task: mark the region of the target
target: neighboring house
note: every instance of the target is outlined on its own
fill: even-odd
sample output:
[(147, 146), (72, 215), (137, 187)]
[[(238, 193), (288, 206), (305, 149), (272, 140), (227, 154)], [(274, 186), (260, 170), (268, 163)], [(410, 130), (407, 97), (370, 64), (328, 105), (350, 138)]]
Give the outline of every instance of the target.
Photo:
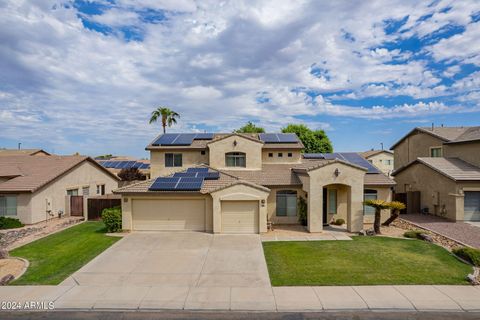
[(281, 224), (297, 224), (299, 219), (298, 204), (299, 198), (304, 198), (307, 204), (308, 230), (312, 232), (320, 232), (325, 224), (336, 218), (345, 218), (348, 230), (353, 232), (362, 230), (364, 222), (369, 223), (373, 221), (373, 211), (368, 208), (364, 218), (363, 197), (390, 200), (394, 181), (377, 170), (356, 153), (302, 155), (303, 146), (295, 134), (204, 134), (163, 134), (146, 147), (151, 152), (151, 172), (153, 179), (118, 189), (114, 192), (122, 195), (123, 228), (129, 230), (193, 230), (220, 233), (253, 233), (266, 232), (268, 223)]
[(50, 156), (51, 154), (41, 149), (0, 149), (0, 156), (11, 156), (22, 155), (41, 156)]
[(148, 180), (150, 177), (150, 160), (139, 160), (127, 157), (114, 157), (107, 160), (101, 159), (95, 159), (96, 161), (108, 170), (118, 176), (119, 173), (124, 169), (137, 168)]
[[(80, 156), (54, 156), (42, 157), (23, 155), (25, 156), (0, 156), (0, 216), (9, 216), (20, 219), (24, 224), (31, 224), (43, 221), (57, 216), (59, 212), (70, 214), (69, 196), (91, 196), (109, 193), (118, 187), (118, 178), (100, 165), (91, 158)], [(83, 203), (80, 198), (80, 206), (83, 211)]]
[(389, 176), (394, 169), (394, 156), (392, 151), (386, 150), (372, 150), (366, 151), (359, 154), (371, 163), (385, 174)]
[(395, 170), (392, 174), (397, 182), (395, 190), (397, 193), (420, 192), (420, 208), (432, 214), (446, 217), (451, 220), (464, 221), (480, 221), (480, 126), (474, 127), (451, 127), (415, 128), (393, 145)]

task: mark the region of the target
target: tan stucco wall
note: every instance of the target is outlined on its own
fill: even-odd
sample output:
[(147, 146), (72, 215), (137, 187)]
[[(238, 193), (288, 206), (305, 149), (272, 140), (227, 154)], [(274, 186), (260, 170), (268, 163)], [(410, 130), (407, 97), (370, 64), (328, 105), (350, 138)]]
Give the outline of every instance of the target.
[(442, 146), (443, 141), (441, 139), (437, 138), (425, 133), (414, 133), (408, 137), (397, 146), (395, 147), (394, 152), (394, 167), (395, 169), (399, 168), (420, 157), (430, 157), (430, 147), (435, 147)]
[(146, 200), (154, 200), (165, 199), (183, 201), (181, 200), (196, 199), (205, 199), (205, 227), (207, 232), (213, 232), (213, 218), (212, 214), (213, 210), (212, 203), (212, 197), (209, 195), (186, 195), (166, 194), (159, 196), (155, 197), (150, 195), (122, 195), (122, 230), (132, 230), (132, 206), (133, 200), (137, 201)]
[[(301, 154), (300, 150), (277, 149), (266, 149), (262, 150), (262, 159), (263, 163), (270, 164), (300, 163), (301, 161)], [(269, 157), (269, 153), (273, 153), (273, 157)], [(288, 153), (292, 153), (292, 157), (288, 157)], [(279, 158), (279, 153), (280, 153), (284, 156), (280, 157)]]
[(465, 143), (451, 144), (447, 144), (443, 145), (443, 151), (445, 157), (456, 157), (477, 166), (480, 166), (480, 141), (475, 142)]
[[(367, 160), (371, 161), (374, 166), (375, 166), (381, 171), (385, 174), (388, 175), (393, 171), (394, 167), (393, 160), (394, 162), (394, 155), (390, 153), (387, 152), (384, 152), (368, 157)], [(392, 164), (387, 166), (386, 161), (387, 160), (391, 160)]]
[[(79, 195), (82, 194), (82, 187), (89, 187), (91, 196), (96, 195), (96, 188), (97, 184), (105, 184), (105, 190), (106, 194), (110, 193), (118, 187), (118, 181), (105, 172), (89, 162), (83, 162), (82, 164), (65, 175), (37, 191), (31, 196), (30, 205), (30, 211), (21, 222), (28, 224), (37, 223), (46, 219), (46, 199), (50, 199), (52, 213), (56, 215), (60, 209), (66, 213), (66, 195), (67, 189), (79, 189)], [(86, 213), (86, 207), (84, 204), (84, 210)]]
[[(208, 164), (209, 157), (208, 155), (208, 151), (205, 151), (205, 155), (201, 155), (201, 150), (190, 150), (181, 149), (177, 150), (150, 150), (150, 170), (151, 178), (167, 175), (174, 172), (185, 170), (186, 168), (201, 164)], [(182, 167), (165, 167), (165, 153), (182, 153)]]
[[(221, 233), (222, 227), (221, 200), (226, 200), (235, 201), (239, 200), (250, 201), (258, 201), (259, 207), (259, 232), (262, 233), (267, 232), (267, 198), (270, 193), (247, 185), (238, 184), (212, 193), (211, 193), (213, 204), (213, 233)], [(262, 205), (262, 199), (264, 203)]]
[[(426, 166), (420, 163), (416, 163), (398, 173), (395, 177), (397, 183), (396, 192), (417, 191), (421, 191), (421, 208), (428, 207), (430, 213), (439, 215), (443, 215), (441, 211), (445, 212), (445, 217), (452, 220), (463, 220), (463, 199), (461, 202), (461, 207), (457, 207), (457, 199), (460, 195), (460, 188), (454, 181), (440, 174)], [(434, 204), (438, 204), (435, 208)]]
[[(238, 168), (228, 167), (229, 170), (260, 170), (262, 166), (262, 148), (263, 144), (238, 136), (234, 135), (208, 144), (210, 157), (209, 158), (209, 163), (211, 167), (222, 169), (227, 169), (225, 166), (225, 154), (231, 152), (242, 152), (246, 154), (246, 168)], [(237, 143), (235, 147), (234, 143), (235, 140)]]
[[(352, 213), (347, 215), (347, 228), (352, 232), (356, 232), (362, 230), (363, 226), (363, 184), (365, 171), (340, 163), (333, 163), (331, 164), (309, 172), (308, 171), (309, 181), (307, 190), (304, 185), (303, 189), (308, 192), (308, 228), (310, 232), (320, 232), (323, 228), (322, 206), (323, 198), (323, 187), (333, 184), (337, 185), (339, 184), (347, 186), (349, 190), (347, 202), (347, 212)], [(337, 168), (340, 172), (340, 175), (336, 177), (334, 173)], [(305, 181), (305, 176), (301, 178)]]
[[(392, 192), (390, 188), (391, 187), (366, 187), (363, 189), (376, 190), (377, 192), (377, 199), (382, 200), (389, 202), (392, 201)], [(382, 223), (387, 219), (390, 217), (390, 210), (382, 210), (381, 215), (381, 221)], [(374, 220), (374, 215), (364, 215), (364, 224), (373, 224)]]
[(290, 190), (297, 191), (297, 200), (299, 196), (305, 198), (305, 193), (301, 187), (290, 187), (269, 187), (271, 191), (267, 199), (267, 218), (275, 224), (298, 224), (298, 216), (276, 216), (276, 195), (277, 191)]

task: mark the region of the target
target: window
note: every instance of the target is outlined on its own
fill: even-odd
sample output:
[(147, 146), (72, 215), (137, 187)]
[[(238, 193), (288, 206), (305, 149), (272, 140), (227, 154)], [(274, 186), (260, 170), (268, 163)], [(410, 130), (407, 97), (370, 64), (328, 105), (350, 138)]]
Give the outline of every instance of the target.
[(165, 156), (165, 167), (182, 167), (182, 154), (180, 153), (181, 154), (166, 153)]
[(292, 157), (293, 156), (292, 153), (288, 153), (288, 157)]
[(328, 213), (331, 214), (337, 214), (337, 190), (335, 189), (329, 189), (328, 192)]
[[(376, 200), (377, 198), (377, 191), (375, 190), (368, 190), (368, 189), (364, 191), (364, 200)], [(375, 209), (372, 207), (364, 205), (364, 215), (374, 215), (375, 213)]]
[(433, 147), (431, 148), (430, 149), (430, 156), (433, 157), (442, 157), (442, 148), (440, 147)]
[(67, 195), (72, 196), (78, 196), (78, 189), (69, 189), (71, 190), (67, 190)]
[(276, 216), (297, 216), (297, 192), (292, 190), (285, 190), (276, 192)]
[(82, 195), (84, 196), (88, 196), (89, 194), (89, 187), (83, 187), (82, 190)]
[(105, 195), (105, 185), (103, 184), (101, 185), (97, 185), (97, 194), (104, 195)]
[(392, 165), (392, 160), (390, 159), (388, 160), (384, 160), (384, 163), (387, 165)]
[(15, 196), (0, 196), (0, 216), (16, 216), (17, 214), (17, 197)]
[(278, 157), (283, 157), (283, 153), (278, 153)]
[(205, 155), (206, 153), (203, 149), (201, 152), (201, 155)]
[(373, 164), (373, 162), (370, 158), (368, 161), (369, 162), (372, 164)]
[(272, 158), (273, 157), (273, 153), (268, 153), (268, 157)]
[(246, 167), (246, 157), (245, 153), (239, 152), (231, 152), (225, 154), (225, 159), (227, 168), (228, 167)]

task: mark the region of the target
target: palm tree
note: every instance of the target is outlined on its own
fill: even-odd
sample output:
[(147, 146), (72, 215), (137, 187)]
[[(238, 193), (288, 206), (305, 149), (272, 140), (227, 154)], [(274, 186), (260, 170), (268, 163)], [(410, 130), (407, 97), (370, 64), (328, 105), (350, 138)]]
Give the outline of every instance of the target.
[(172, 125), (177, 123), (177, 119), (175, 119), (181, 117), (178, 113), (166, 107), (158, 107), (157, 109), (152, 112), (151, 117), (149, 123), (151, 124), (155, 122), (160, 118), (161, 118), (162, 123), (163, 131), (164, 135), (166, 132), (166, 126), (171, 127)]
[(372, 199), (364, 201), (364, 205), (372, 207), (375, 209), (374, 228), (374, 233), (377, 234), (381, 234), (380, 226), (381, 224), (381, 211), (384, 209), (388, 209), (389, 207), (389, 203), (385, 201), (381, 200), (375, 200)]

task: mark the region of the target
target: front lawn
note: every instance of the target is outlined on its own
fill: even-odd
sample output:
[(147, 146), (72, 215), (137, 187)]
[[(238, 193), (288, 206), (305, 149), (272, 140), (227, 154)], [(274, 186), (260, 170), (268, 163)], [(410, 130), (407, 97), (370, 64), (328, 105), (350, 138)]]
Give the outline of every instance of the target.
[(10, 255), (27, 259), (31, 263), (23, 276), (13, 282), (14, 285), (54, 285), (58, 284), (113, 244), (121, 238), (116, 237), (106, 236), (103, 222), (86, 222), (25, 245), (11, 251)]
[(446, 250), (438, 246), (419, 240), (409, 240), (380, 237), (353, 237), (353, 241), (314, 241), (292, 242), (264, 242), (263, 245), (271, 281), (273, 286), (346, 285), (379, 285), (394, 284), (398, 285), (415, 284), (469, 284), (465, 278), (467, 274), (472, 272), (472, 267), (459, 261)]

